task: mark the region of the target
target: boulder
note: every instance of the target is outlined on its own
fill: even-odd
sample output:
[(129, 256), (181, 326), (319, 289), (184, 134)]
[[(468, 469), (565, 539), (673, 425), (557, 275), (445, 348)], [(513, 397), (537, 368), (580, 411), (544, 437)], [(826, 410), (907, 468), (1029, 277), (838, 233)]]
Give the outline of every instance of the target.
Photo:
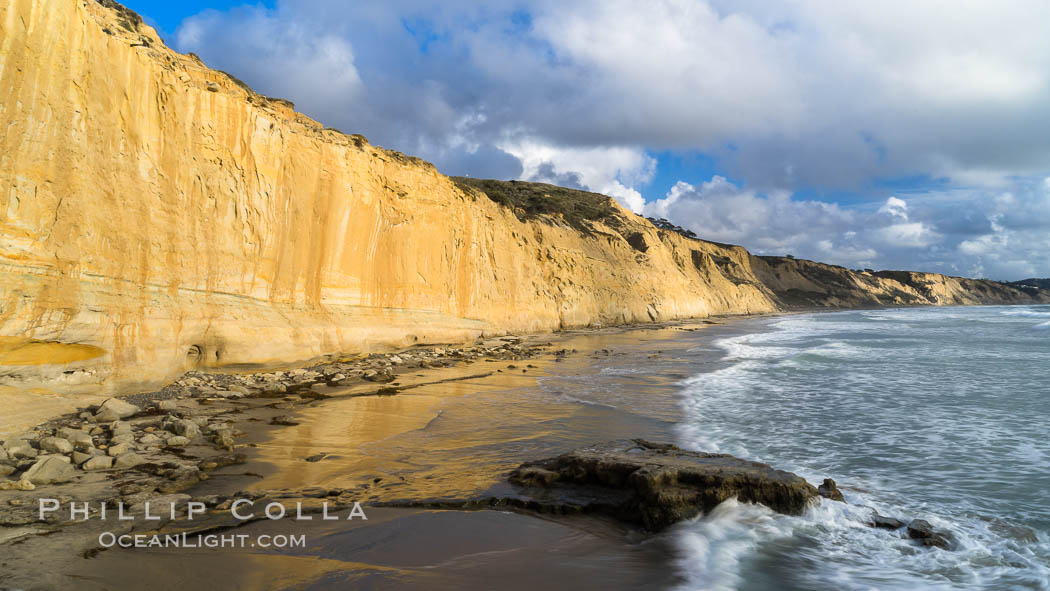
[(128, 452), (116, 457), (113, 466), (114, 468), (121, 469), (131, 468), (139, 465), (145, 463), (146, 460), (137, 454), (132, 452)]
[(30, 445), (29, 441), (21, 441), (20, 445), (13, 446), (7, 449), (9, 456), (14, 459), (31, 459), (36, 457), (39, 455), (39, 451)]
[(96, 456), (92, 453), (79, 451), (75, 451), (72, 455), (72, 459), (73, 463), (77, 465), (81, 465)]
[(902, 528), (905, 525), (903, 521), (895, 518), (883, 516), (874, 511), (872, 517), (868, 524), (870, 526), (876, 528), (895, 530)]
[(67, 453), (71, 453), (73, 450), (73, 446), (71, 442), (59, 437), (46, 437), (39, 440), (40, 449), (46, 452), (62, 454)]
[(9, 476), (7, 475), (13, 474), (17, 469), (13, 466), (5, 464), (0, 464), (0, 477)]
[(160, 400), (155, 403), (156, 408), (160, 410), (165, 411), (175, 410), (177, 407), (177, 402), (174, 400)]
[(115, 398), (110, 398), (103, 402), (99, 407), (94, 416), (95, 422), (109, 422), (129, 417), (141, 411), (140, 407), (122, 400)]
[(9, 452), (15, 448), (29, 445), (29, 441), (35, 438), (32, 433), (26, 433), (9, 438), (4, 441), (2, 448)]
[(833, 479), (825, 478), (823, 482), (817, 489), (819, 495), (824, 498), (835, 501), (844, 502), (843, 496)]
[(233, 384), (228, 386), (228, 390), (232, 392), (241, 396), (249, 396), (253, 394), (254, 390), (243, 385)]
[(147, 446), (158, 445), (162, 443), (162, 439), (156, 435), (152, 433), (146, 433), (139, 438), (139, 444)]
[(110, 441), (110, 445), (125, 444), (133, 444), (135, 441), (135, 436), (131, 433), (122, 433), (113, 437)]
[(232, 448), (235, 444), (233, 433), (231, 429), (217, 429), (212, 439), (212, 440), (215, 445), (223, 448)]
[(929, 522), (921, 519), (914, 519), (907, 525), (907, 534), (909, 538), (917, 540), (922, 545), (928, 547), (935, 547), (949, 550), (952, 546), (953, 538), (950, 532), (935, 529)]
[(58, 429), (57, 436), (67, 440), (72, 444), (75, 449), (85, 449), (93, 447), (93, 441), (91, 435), (84, 431), (66, 427)]
[(287, 388), (284, 384), (278, 383), (272, 383), (264, 386), (260, 395), (262, 398), (280, 398), (287, 392)]
[(130, 424), (122, 421), (114, 421), (109, 425), (109, 429), (112, 436), (117, 436), (125, 434), (129, 434), (133, 432), (132, 428)]
[(378, 372), (374, 370), (367, 370), (362, 376), (365, 380), (376, 383), (388, 383), (396, 380), (395, 376), (387, 372)]
[(179, 436), (182, 436), (188, 439), (192, 439), (200, 434), (200, 427), (196, 422), (185, 419), (178, 419), (172, 422), (169, 430)]
[(107, 455), (114, 457), (120, 456), (129, 452), (131, 448), (129, 444), (125, 443), (121, 443), (114, 445), (110, 446), (107, 450)]
[(182, 447), (190, 444), (190, 439), (186, 437), (177, 435), (170, 437), (166, 440), (166, 446), (177, 447)]
[(94, 456), (83, 464), (82, 463), (82, 468), (87, 471), (101, 470), (110, 469), (114, 463), (114, 458), (107, 456)]
[(35, 485), (61, 483), (71, 480), (76, 474), (76, 470), (70, 462), (69, 458), (53, 455), (41, 458), (23, 474), (22, 479), (30, 482)]
[(683, 450), (673, 445), (651, 443), (640, 439), (615, 441), (587, 447), (553, 458), (523, 464), (511, 473), (509, 481), (519, 487), (516, 498), (508, 500), (513, 504), (542, 512), (569, 513), (598, 512), (655, 532), (708, 511), (733, 496), (744, 502), (762, 504), (778, 512), (793, 515), (800, 515), (817, 495), (817, 490), (801, 477), (763, 464), (726, 455)]

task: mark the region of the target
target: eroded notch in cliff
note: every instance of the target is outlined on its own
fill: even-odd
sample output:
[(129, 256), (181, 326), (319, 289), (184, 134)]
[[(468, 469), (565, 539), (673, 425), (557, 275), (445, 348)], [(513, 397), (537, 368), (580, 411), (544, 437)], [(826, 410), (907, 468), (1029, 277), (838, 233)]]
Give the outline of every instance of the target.
[(626, 240), (631, 247), (640, 252), (645, 253), (649, 248), (648, 244), (646, 243), (644, 235), (636, 232), (629, 235)]
[(202, 345), (191, 345), (187, 351), (186, 358), (187, 364), (192, 367), (199, 367), (202, 363), (204, 354)]

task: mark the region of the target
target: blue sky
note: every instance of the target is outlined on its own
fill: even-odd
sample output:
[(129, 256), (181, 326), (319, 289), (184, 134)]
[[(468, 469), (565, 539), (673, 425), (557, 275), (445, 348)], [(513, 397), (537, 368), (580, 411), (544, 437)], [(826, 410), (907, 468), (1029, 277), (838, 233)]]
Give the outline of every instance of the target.
[(854, 267), (905, 268), (1005, 279), (1050, 275), (1050, 66), (1050, 5), (1037, 0), (1016, 0), (1000, 5), (942, 0), (919, 3), (897, 0), (856, 6), (824, 0), (772, 4), (755, 0), (655, 0), (645, 6), (625, 0), (518, 0), (362, 3), (337, 0), (195, 1), (177, 3), (135, 0), (126, 3), (158, 28), (174, 49), (198, 53), (208, 65), (233, 73), (263, 93), (292, 99), (299, 109), (333, 127), (366, 135), (372, 142), (426, 158), (448, 174), (547, 181), (607, 193), (638, 213), (668, 218), (708, 239), (741, 244), (759, 253), (795, 255)]

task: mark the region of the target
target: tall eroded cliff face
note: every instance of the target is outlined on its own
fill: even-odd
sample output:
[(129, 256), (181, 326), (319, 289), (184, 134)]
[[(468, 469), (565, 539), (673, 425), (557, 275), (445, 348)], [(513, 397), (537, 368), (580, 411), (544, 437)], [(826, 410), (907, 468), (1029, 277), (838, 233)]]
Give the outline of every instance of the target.
[(165, 47), (153, 30), (110, 0), (8, 0), (0, 4), (0, 246), (0, 375), (5, 383), (67, 391), (128, 391), (153, 387), (190, 368), (297, 362), (328, 354), (352, 354), (419, 343), (464, 341), (485, 333), (547, 331), (567, 327), (776, 310), (773, 294), (756, 282), (728, 278), (714, 260), (730, 260), (746, 272), (751, 262), (745, 250), (696, 242), (660, 230), (609, 201), (614, 215), (586, 222), (586, 232), (553, 214), (526, 220), (472, 187), (458, 185), (428, 164), (327, 129), (293, 110), (288, 102), (257, 95), (232, 78)]
[(109, 0), (5, 0), (0, 3), (0, 367), (0, 386), (64, 393), (128, 392), (157, 386), (188, 369), (296, 363), (327, 355), (350, 355), (413, 344), (468, 341), (480, 335), (733, 314), (758, 314), (786, 308), (1050, 301), (1042, 291), (1006, 288), (1002, 284), (915, 273), (860, 273), (807, 261), (752, 256), (744, 248), (697, 240), (652, 225), (604, 196), (540, 184), (449, 179), (426, 163), (331, 130), (294, 111), (290, 102), (257, 95), (236, 79), (205, 67), (197, 58), (172, 52), (135, 14)]

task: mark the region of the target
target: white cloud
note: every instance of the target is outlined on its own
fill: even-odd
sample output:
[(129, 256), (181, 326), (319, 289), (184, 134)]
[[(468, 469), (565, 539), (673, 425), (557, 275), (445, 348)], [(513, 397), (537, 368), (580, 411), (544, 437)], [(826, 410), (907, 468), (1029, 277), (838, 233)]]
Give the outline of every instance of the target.
[(907, 203), (903, 200), (892, 196), (880, 207), (879, 212), (888, 214), (892, 216), (900, 218), (906, 221), (908, 220), (907, 209)]
[(891, 196), (877, 208), (860, 205), (850, 208), (818, 202), (794, 200), (782, 193), (766, 195), (743, 189), (717, 175), (697, 187), (680, 181), (664, 198), (645, 205), (646, 215), (667, 218), (707, 239), (740, 244), (759, 254), (789, 254), (851, 267), (914, 268), (947, 273), (1014, 278), (1042, 275), (1050, 268), (1050, 233), (1045, 218), (1050, 217), (1050, 184), (1037, 179), (1016, 191), (991, 198), (983, 192), (926, 193), (909, 197)]
[(903, 247), (923, 248), (938, 242), (942, 237), (921, 222), (907, 222), (894, 224), (878, 229), (874, 232), (883, 242)]
[(176, 44), (181, 50), (199, 52), (207, 57), (218, 53), (224, 57), (219, 67), (241, 78), (254, 81), (262, 92), (294, 100), (298, 108), (316, 113), (324, 113), (343, 108), (357, 100), (364, 89), (355, 62), (354, 54), (350, 41), (334, 34), (318, 32), (305, 23), (280, 21), (261, 8), (241, 8), (229, 13), (208, 11), (185, 20), (176, 33)]
[(644, 203), (643, 195), (629, 186), (643, 184), (650, 180), (655, 171), (655, 160), (637, 148), (617, 147), (566, 148), (539, 142), (533, 139), (506, 140), (499, 144), (500, 149), (518, 158), (522, 164), (522, 179), (577, 187), (609, 195), (633, 211), (640, 212)]
[(854, 214), (835, 205), (813, 201), (794, 201), (785, 193), (763, 195), (739, 188), (722, 177), (716, 176), (696, 187), (684, 182), (677, 183), (664, 199), (648, 203), (644, 208), (645, 215), (667, 218), (692, 230), (705, 239), (746, 245), (763, 254), (808, 253), (816, 242), (841, 233), (841, 229), (848, 228), (854, 224)]

